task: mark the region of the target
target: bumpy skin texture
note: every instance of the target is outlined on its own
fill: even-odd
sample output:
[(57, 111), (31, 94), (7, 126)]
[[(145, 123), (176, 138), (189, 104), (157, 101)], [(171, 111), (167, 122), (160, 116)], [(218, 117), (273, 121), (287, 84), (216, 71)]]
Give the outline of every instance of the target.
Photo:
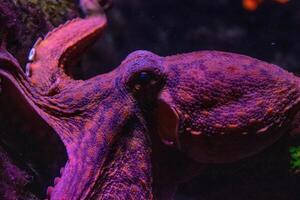
[[(298, 109), (300, 100), (299, 79), (293, 75), (276, 66), (246, 56), (229, 53), (212, 51), (205, 51), (168, 57), (164, 59), (164, 64), (168, 71), (168, 77), (167, 88), (162, 92), (172, 97), (170, 103), (180, 111), (180, 115), (183, 122), (182, 131), (189, 134), (180, 133), (179, 135), (182, 147), (192, 154), (196, 160), (214, 162), (218, 157), (217, 161), (233, 161), (242, 154), (250, 154), (253, 147), (257, 148), (264, 147), (263, 143), (267, 143), (277, 136), (276, 132), (282, 132), (286, 123), (291, 120)], [(226, 156), (230, 152), (231, 156)]]
[[(158, 198), (153, 188), (152, 167), (156, 160), (151, 160), (150, 137), (160, 135), (162, 140), (171, 140), (167, 144), (176, 147), (194, 160), (207, 163), (216, 162), (230, 162), (257, 152), (271, 143), (286, 129), (299, 108), (300, 92), (298, 78), (276, 66), (243, 55), (213, 51), (205, 51), (165, 57), (161, 57), (146, 51), (137, 51), (129, 55), (114, 71), (100, 75), (85, 81), (72, 79), (66, 70), (87, 45), (97, 38), (106, 24), (105, 16), (97, 15), (82, 19), (76, 19), (59, 27), (37, 42), (30, 58), (31, 62), (27, 67), (27, 77), (12, 56), (6, 50), (1, 50), (0, 74), (4, 80), (14, 84), (15, 90), (21, 94), (32, 108), (49, 124), (60, 137), (66, 148), (68, 160), (61, 178), (49, 196), (53, 200), (64, 199), (147, 199)], [(169, 123), (151, 122), (151, 118), (159, 119), (167, 114), (160, 112), (162, 107), (173, 118)], [(140, 78), (151, 74), (150, 82)]]

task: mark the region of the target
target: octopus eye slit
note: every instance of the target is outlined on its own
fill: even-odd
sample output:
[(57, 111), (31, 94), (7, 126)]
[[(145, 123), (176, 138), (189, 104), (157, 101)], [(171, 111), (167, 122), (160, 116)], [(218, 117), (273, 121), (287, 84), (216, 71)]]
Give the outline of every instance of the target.
[(130, 88), (134, 91), (138, 91), (149, 87), (155, 85), (157, 83), (157, 79), (158, 79), (157, 75), (151, 72), (146, 71), (142, 71), (133, 75), (129, 83)]
[(145, 71), (140, 71), (133, 74), (128, 83), (128, 88), (133, 94), (136, 98), (145, 100), (146, 99), (150, 100), (154, 100), (157, 95), (162, 88), (164, 84), (164, 77), (159, 72), (153, 71), (149, 71), (143, 70)]
[(143, 71), (139, 73), (137, 79), (137, 83), (138, 81), (141, 85), (145, 85), (150, 83), (150, 81), (153, 81), (155, 77), (155, 75), (150, 72)]

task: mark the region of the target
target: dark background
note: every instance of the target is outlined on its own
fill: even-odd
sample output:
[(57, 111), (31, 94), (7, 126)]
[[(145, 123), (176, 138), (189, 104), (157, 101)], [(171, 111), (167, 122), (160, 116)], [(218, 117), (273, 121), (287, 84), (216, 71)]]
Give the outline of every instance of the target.
[(98, 48), (91, 53), (89, 59), (95, 60), (95, 64), (91, 68), (85, 67), (83, 71), (85, 76), (89, 77), (99, 72), (107, 71), (117, 66), (131, 51), (142, 49), (151, 51), (162, 56), (207, 49), (234, 52), (251, 56), (266, 61), (274, 63), (293, 72), (300, 73), (300, 60), (299, 56), (300, 48), (300, 2), (297, 0), (291, 0), (286, 4), (279, 4), (269, 0), (264, 1), (256, 11), (252, 12), (246, 11), (242, 6), (242, 0), (214, 0), (210, 1), (202, 0), (153, 0), (149, 1), (133, 0), (127, 1), (115, 0), (112, 9), (108, 11), (108, 29), (100, 41), (98, 41)]

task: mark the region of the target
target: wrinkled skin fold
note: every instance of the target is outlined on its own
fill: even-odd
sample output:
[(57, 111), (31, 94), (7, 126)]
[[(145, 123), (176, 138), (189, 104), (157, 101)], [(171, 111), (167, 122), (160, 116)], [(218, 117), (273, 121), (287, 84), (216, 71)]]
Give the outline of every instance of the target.
[[(59, 136), (66, 150), (67, 160), (61, 177), (47, 197), (54, 200), (65, 199), (106, 199), (118, 197), (122, 199), (145, 199), (160, 198), (159, 185), (154, 179), (155, 163), (160, 161), (153, 155), (152, 148), (158, 145), (180, 155), (177, 159), (193, 160), (202, 163), (222, 163), (235, 161), (258, 152), (275, 141), (283, 132), (288, 130), (289, 125), (299, 108), (300, 96), (299, 79), (293, 75), (276, 66), (249, 57), (231, 53), (212, 51), (204, 51), (165, 57), (161, 57), (147, 51), (136, 51), (131, 54), (113, 71), (106, 74), (102, 74), (88, 80), (73, 80), (65, 69), (99, 36), (106, 24), (106, 17), (97, 15), (81, 19), (75, 19), (55, 29), (42, 40), (38, 40), (33, 48), (34, 52), (27, 67), (26, 76), (15, 59), (5, 50), (1, 48), (0, 61), (0, 74), (4, 82), (8, 82), (13, 86), (2, 90), (13, 90), (21, 96), (29, 107)], [(171, 197), (171, 192), (164, 195), (164, 199)]]

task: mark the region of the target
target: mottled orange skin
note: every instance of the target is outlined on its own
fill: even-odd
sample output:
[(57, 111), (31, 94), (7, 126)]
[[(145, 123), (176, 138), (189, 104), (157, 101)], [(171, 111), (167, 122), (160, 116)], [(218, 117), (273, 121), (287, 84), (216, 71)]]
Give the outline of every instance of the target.
[[(34, 48), (36, 52), (27, 68), (29, 77), (26, 77), (12, 56), (4, 53), (0, 54), (1, 61), (0, 72), (5, 81), (10, 81), (33, 109), (52, 127), (62, 140), (67, 150), (68, 158), (63, 175), (50, 194), (51, 199), (105, 199), (110, 198), (131, 199), (149, 199), (162, 197), (159, 185), (155, 182), (153, 189), (152, 172), (160, 167), (153, 167), (165, 154), (157, 156), (152, 157), (150, 137), (155, 141), (152, 147), (159, 143), (158, 128), (153, 110), (158, 107), (159, 102), (164, 102), (175, 119), (171, 124), (162, 124), (162, 126), (179, 126), (169, 133), (162, 132), (159, 136), (163, 139), (165, 134), (172, 140), (169, 144), (175, 148), (172, 153), (184, 152), (177, 159), (187, 156), (202, 163), (223, 162), (231, 162), (257, 152), (271, 143), (285, 131), (299, 109), (300, 93), (298, 78), (278, 67), (249, 57), (236, 54), (213, 51), (204, 51), (165, 57), (161, 57), (146, 51), (137, 51), (129, 55), (114, 71), (86, 80), (73, 80), (66, 72), (66, 65), (71, 65), (78, 54), (100, 34), (106, 23), (105, 16), (94, 16), (84, 19), (76, 19), (59, 27), (47, 35), (44, 40), (37, 42)], [(142, 72), (152, 73), (156, 78), (154, 83), (145, 86), (135, 83), (133, 78)], [(171, 193), (162, 198), (169, 198)]]
[(164, 58), (164, 64), (168, 71), (168, 78), (167, 86), (163, 93), (169, 94), (171, 100), (168, 100), (175, 108), (179, 110), (182, 122), (180, 138), (180, 146), (195, 159), (204, 162), (229, 162), (240, 158), (241, 155), (248, 155), (259, 150), (276, 139), (282, 133), (298, 111), (300, 104), (300, 99), (299, 78), (274, 65), (241, 55), (229, 53), (213, 51), (202, 51), (193, 53), (173, 56)]

